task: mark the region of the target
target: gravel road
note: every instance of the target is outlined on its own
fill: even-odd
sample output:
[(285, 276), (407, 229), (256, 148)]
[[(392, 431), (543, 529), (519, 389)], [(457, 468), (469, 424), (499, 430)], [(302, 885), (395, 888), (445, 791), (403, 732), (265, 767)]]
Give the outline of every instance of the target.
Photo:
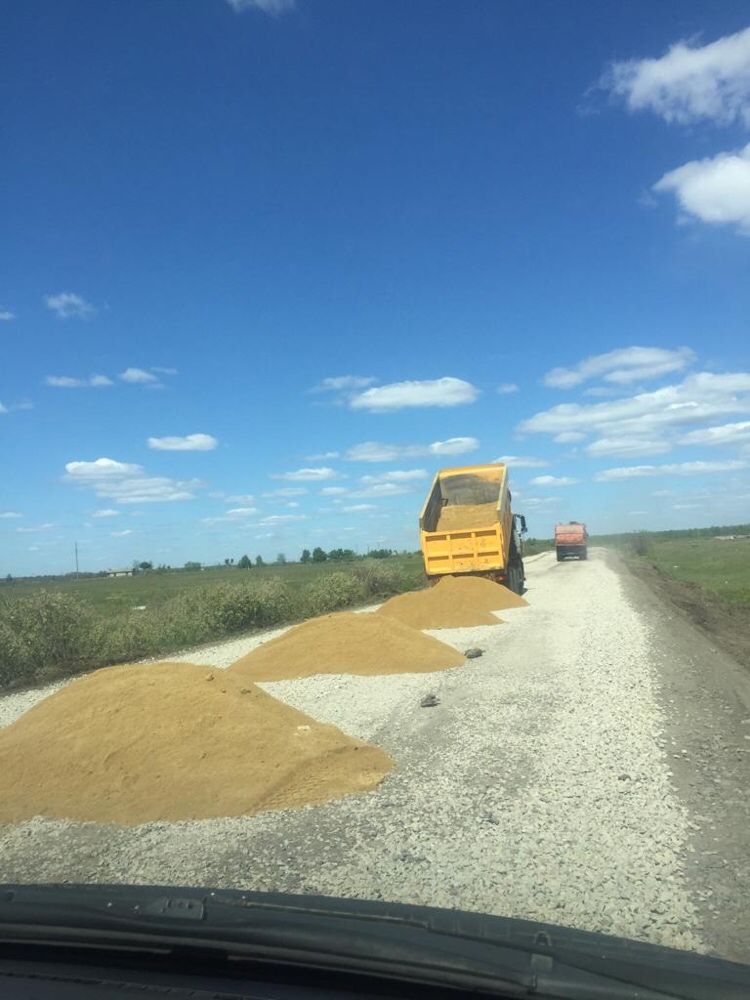
[[(238, 819), (149, 824), (135, 829), (42, 820), (0, 828), (0, 880), (136, 882), (212, 885), (362, 897), (463, 908), (551, 921), (750, 961), (750, 818), (747, 793), (750, 764), (750, 682), (741, 668), (601, 552), (592, 551), (588, 562), (556, 563), (549, 553), (528, 561), (528, 607), (502, 612), (505, 624), (430, 633), (463, 649), (478, 645), (485, 654), (455, 670), (432, 674), (375, 677), (323, 676), (263, 685), (269, 692), (308, 713), (389, 750), (398, 765), (377, 790), (321, 806)], [(181, 659), (225, 667), (262, 639), (254, 637), (203, 649)], [(34, 693), (0, 699), (0, 725), (30, 707)], [(419, 707), (428, 692), (438, 696), (435, 708)]]

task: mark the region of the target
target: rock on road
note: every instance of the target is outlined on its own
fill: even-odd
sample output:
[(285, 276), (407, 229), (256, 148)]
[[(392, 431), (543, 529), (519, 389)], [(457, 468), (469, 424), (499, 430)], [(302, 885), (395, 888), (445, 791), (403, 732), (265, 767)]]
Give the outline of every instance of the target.
[[(485, 654), (455, 670), (432, 674), (373, 677), (325, 676), (263, 685), (269, 692), (308, 713), (389, 750), (397, 766), (377, 790), (320, 806), (234, 819), (152, 824), (131, 828), (39, 820), (0, 829), (0, 881), (140, 882), (318, 893), (438, 905), (548, 921), (750, 961), (750, 683), (744, 670), (604, 553), (592, 549), (588, 562), (557, 563), (549, 553), (528, 561), (528, 608), (502, 612), (504, 625), (431, 632), (462, 650), (477, 645)], [(253, 637), (187, 655), (184, 659), (224, 667), (260, 640)], [(439, 704), (424, 709), (419, 702), (433, 692)]]

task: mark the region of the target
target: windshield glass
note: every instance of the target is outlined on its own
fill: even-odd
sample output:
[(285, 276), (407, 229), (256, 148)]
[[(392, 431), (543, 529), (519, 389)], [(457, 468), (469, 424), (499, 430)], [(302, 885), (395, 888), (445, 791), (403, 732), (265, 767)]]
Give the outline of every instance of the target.
[(0, 882), (208, 886), (410, 903), (534, 920), (750, 962), (750, 385), (750, 15), (736, 3), (431, 0), (38, 0), (5, 5), (0, 59), (2, 232), (0, 238)]

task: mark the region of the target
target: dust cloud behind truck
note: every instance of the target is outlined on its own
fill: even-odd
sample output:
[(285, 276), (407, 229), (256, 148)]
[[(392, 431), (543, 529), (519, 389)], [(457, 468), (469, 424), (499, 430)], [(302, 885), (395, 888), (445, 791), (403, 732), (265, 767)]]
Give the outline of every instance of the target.
[(525, 518), (512, 512), (507, 467), (503, 464), (491, 464), (442, 469), (436, 474), (419, 518), (420, 538), (426, 574), (432, 583), (444, 575), (480, 575), (504, 584), (517, 593), (523, 593), (525, 576), (522, 558), (522, 533), (526, 531)]
[(587, 560), (587, 551), (588, 533), (585, 524), (573, 521), (565, 524), (558, 523), (555, 527), (555, 546), (557, 561), (561, 561), (568, 557), (576, 557), (582, 560)]

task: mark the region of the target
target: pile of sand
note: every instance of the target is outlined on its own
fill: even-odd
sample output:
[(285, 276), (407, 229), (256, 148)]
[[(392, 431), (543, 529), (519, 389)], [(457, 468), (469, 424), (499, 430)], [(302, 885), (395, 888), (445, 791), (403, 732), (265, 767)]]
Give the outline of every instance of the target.
[(507, 588), (484, 578), (468, 576), (462, 577), (446, 576), (431, 588), (399, 595), (385, 602), (376, 614), (392, 618), (417, 629), (433, 629), (498, 624), (503, 620), (490, 612), (511, 608), (527, 606), (527, 601)]
[(235, 676), (195, 665), (163, 663), (100, 670), (76, 681), (38, 704), (0, 734), (0, 821), (14, 822), (38, 816), (133, 825), (149, 821), (194, 819), (242, 815), (315, 803), (374, 788), (393, 765), (387, 753), (347, 736), (333, 726), (321, 724)]
[(469, 505), (450, 505), (442, 507), (435, 530), (440, 531), (448, 531), (471, 530), (492, 527), (497, 523), (498, 517), (497, 502), (492, 502), (483, 504)]
[(251, 681), (271, 681), (334, 673), (366, 675), (431, 672), (455, 667), (464, 663), (464, 656), (453, 648), (396, 620), (369, 613), (344, 612), (332, 614), (309, 620), (291, 629), (283, 635), (264, 643), (231, 666), (229, 672)]

